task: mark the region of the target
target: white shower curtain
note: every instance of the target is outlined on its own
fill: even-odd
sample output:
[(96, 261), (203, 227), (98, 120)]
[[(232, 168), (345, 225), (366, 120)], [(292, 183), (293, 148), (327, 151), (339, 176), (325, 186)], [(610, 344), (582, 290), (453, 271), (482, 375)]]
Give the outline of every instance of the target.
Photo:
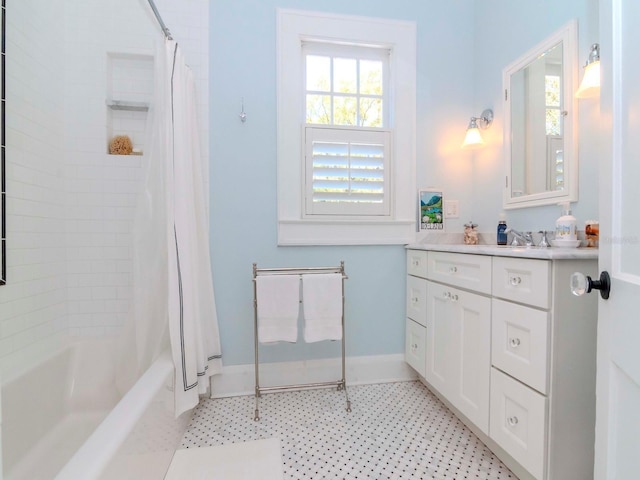
[(181, 51), (176, 43), (168, 40), (166, 44), (166, 55), (167, 63), (164, 77), (170, 84), (171, 115), (165, 115), (162, 131), (169, 137), (169, 151), (167, 157), (167, 205), (168, 215), (167, 222), (169, 275), (168, 313), (171, 348), (176, 372), (175, 385), (176, 415), (196, 406), (199, 399), (198, 394), (206, 393), (210, 376), (221, 372), (222, 363), (210, 261), (207, 213), (196, 114), (195, 83), (192, 72), (186, 65)]
[(174, 391), (176, 416), (198, 404), (200, 394), (206, 393), (210, 376), (220, 372), (222, 368), (221, 353), (211, 271), (206, 200), (196, 117), (195, 85), (192, 73), (175, 41), (165, 40), (164, 48), (155, 57), (155, 91), (149, 113), (145, 150), (146, 175), (144, 190), (140, 198), (134, 223), (134, 280), (133, 319), (127, 326), (120, 358), (118, 382), (121, 390), (126, 390), (166, 347), (170, 344), (175, 368)]

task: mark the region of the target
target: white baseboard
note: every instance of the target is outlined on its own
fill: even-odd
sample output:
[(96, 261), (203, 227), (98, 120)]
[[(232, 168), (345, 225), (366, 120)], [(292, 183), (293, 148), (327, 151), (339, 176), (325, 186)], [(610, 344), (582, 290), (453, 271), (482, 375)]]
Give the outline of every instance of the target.
[[(269, 363), (260, 364), (260, 387), (336, 381), (341, 379), (341, 359), (337, 358), (327, 359), (287, 362)], [(384, 355), (346, 358), (346, 386), (354, 385), (403, 381), (410, 381), (418, 378), (416, 372), (404, 361), (404, 354)], [(245, 395), (253, 395), (255, 391), (255, 373), (253, 364), (225, 366), (221, 374), (211, 377), (211, 398), (216, 398)]]

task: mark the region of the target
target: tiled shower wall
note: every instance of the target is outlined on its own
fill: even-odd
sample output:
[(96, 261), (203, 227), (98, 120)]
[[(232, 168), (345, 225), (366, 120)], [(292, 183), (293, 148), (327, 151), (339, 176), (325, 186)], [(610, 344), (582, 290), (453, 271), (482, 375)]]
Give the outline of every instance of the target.
[(60, 43), (64, 14), (58, 2), (42, 2), (35, 0), (7, 2), (7, 36), (6, 93), (7, 98), (6, 129), (7, 154), (6, 158), (7, 220), (7, 285), (0, 287), (0, 356), (23, 349), (37, 342), (53, 338), (64, 329), (66, 313), (66, 282), (64, 221), (65, 211), (64, 180), (64, 125), (62, 121), (64, 52)]
[[(110, 56), (149, 59), (163, 38), (146, 0), (66, 0), (62, 2), (42, 2), (37, 0), (8, 1), (8, 115), (7, 193), (8, 283), (0, 289), (0, 356), (23, 351), (30, 346), (41, 349), (58, 344), (67, 335), (108, 335), (117, 333), (130, 312), (132, 263), (131, 230), (136, 198), (142, 184), (142, 157), (107, 155), (110, 112), (105, 103), (109, 95)], [(197, 80), (203, 163), (208, 165), (208, 0), (184, 0), (175, 5), (169, 0), (157, 0), (156, 4), (171, 32), (182, 48)], [(149, 88), (131, 80), (132, 88)], [(138, 143), (144, 138), (136, 134)]]

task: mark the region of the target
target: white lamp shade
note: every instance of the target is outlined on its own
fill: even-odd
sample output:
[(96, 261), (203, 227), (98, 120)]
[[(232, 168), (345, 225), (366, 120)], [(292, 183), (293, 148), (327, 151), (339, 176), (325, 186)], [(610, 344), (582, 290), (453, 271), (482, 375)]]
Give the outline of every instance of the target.
[(482, 137), (478, 128), (468, 128), (463, 142), (462, 144), (462, 148), (470, 148), (479, 147), (484, 145), (484, 141)]
[(600, 61), (596, 61), (589, 64), (585, 67), (584, 75), (580, 86), (575, 95), (578, 98), (591, 98), (599, 95), (600, 91)]

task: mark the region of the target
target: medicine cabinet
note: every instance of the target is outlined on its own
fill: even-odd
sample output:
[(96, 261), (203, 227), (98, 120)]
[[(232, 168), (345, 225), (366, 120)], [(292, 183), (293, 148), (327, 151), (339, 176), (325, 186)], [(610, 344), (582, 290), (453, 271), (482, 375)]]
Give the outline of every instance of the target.
[(577, 201), (578, 197), (577, 124), (577, 103), (574, 97), (577, 69), (577, 21), (571, 21), (503, 69), (503, 78), (505, 109), (504, 147), (505, 160), (504, 209), (510, 209)]

